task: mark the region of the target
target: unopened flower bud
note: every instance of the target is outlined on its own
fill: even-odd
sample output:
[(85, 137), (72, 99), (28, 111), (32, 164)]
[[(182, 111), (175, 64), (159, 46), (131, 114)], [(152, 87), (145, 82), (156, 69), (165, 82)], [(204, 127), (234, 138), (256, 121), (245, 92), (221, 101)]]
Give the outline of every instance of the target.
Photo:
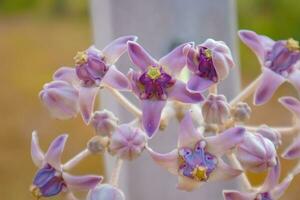
[(239, 102), (236, 106), (231, 109), (231, 113), (233, 118), (234, 118), (234, 120), (238, 122), (242, 122), (250, 118), (251, 112), (252, 112), (250, 107), (247, 103), (243, 102)]
[(146, 143), (146, 138), (145, 134), (141, 129), (132, 127), (126, 124), (122, 124), (118, 128), (112, 135), (109, 147), (110, 152), (112, 155), (116, 155), (123, 159), (131, 160), (136, 158), (141, 154), (145, 147)]
[(40, 98), (49, 111), (53, 117), (60, 119), (67, 119), (72, 118), (76, 116), (79, 110), (78, 99), (79, 97), (78, 90), (73, 87), (72, 85), (67, 82), (63, 81), (52, 81), (52, 82), (45, 84), (42, 91), (39, 94)]
[(89, 140), (87, 144), (87, 146), (88, 150), (92, 153), (100, 153), (104, 152), (106, 148), (107, 148), (109, 143), (109, 138), (107, 137), (95, 136)]
[(202, 107), (202, 112), (204, 120), (207, 124), (222, 124), (228, 120), (230, 116), (230, 112), (229, 105), (227, 102), (226, 97), (223, 95), (216, 95), (210, 94), (207, 99), (204, 103)]
[(118, 119), (111, 111), (105, 110), (101, 110), (103, 111), (96, 111), (94, 114), (91, 122), (96, 131), (97, 135), (106, 136), (110, 136), (111, 134), (115, 129), (117, 125), (119, 120)]
[(107, 184), (101, 184), (99, 185), (93, 189), (90, 190), (87, 196), (87, 200), (125, 200), (125, 196), (123, 192), (119, 189), (111, 185)]
[(247, 170), (254, 172), (261, 172), (272, 166), (276, 165), (276, 150), (274, 144), (268, 139), (259, 134), (251, 133), (248, 132), (244, 137), (244, 139), (242, 143), (238, 145), (236, 153), (237, 157), (243, 167)]
[(269, 127), (265, 125), (262, 125), (256, 132), (264, 137), (269, 139), (274, 144), (276, 148), (281, 145), (282, 141), (281, 140), (281, 134), (276, 130)]

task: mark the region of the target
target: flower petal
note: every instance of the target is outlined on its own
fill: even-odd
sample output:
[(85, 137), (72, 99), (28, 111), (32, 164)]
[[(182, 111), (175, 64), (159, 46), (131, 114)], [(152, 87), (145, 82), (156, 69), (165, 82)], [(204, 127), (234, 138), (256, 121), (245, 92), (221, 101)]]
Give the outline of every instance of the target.
[(180, 123), (179, 135), (178, 136), (178, 148), (189, 147), (194, 147), (195, 143), (196, 143), (203, 138), (203, 137), (200, 132), (196, 130), (195, 126), (193, 124), (191, 113), (192, 112), (187, 112), (185, 115), (185, 116)]
[(255, 193), (250, 193), (242, 192), (231, 190), (224, 190), (223, 192), (224, 200), (251, 200), (255, 199), (256, 195)]
[(147, 149), (150, 154), (150, 155), (154, 161), (155, 162), (159, 165), (161, 166), (171, 173), (175, 175), (178, 175), (178, 170), (179, 166), (178, 165), (178, 153), (177, 149), (174, 150), (168, 153), (164, 154), (158, 153), (152, 150), (151, 148), (147, 147)]
[(120, 56), (126, 52), (127, 48), (127, 42), (130, 41), (135, 41), (138, 39), (137, 36), (130, 35), (128, 36), (123, 36), (116, 39), (106, 46), (102, 51), (103, 54), (105, 58), (105, 61), (109, 64), (113, 64), (118, 60)]
[(154, 134), (157, 130), (159, 126), (160, 122), (161, 114), (163, 109), (166, 104), (166, 101), (152, 100), (143, 100), (141, 101), (142, 107), (142, 114), (143, 112), (142, 120), (143, 126), (149, 138), (152, 138)]
[(79, 105), (82, 117), (85, 123), (88, 124), (90, 121), (94, 107), (95, 100), (99, 89), (98, 87), (80, 87), (79, 92)]
[(37, 133), (38, 132), (34, 131), (32, 133), (31, 150), (31, 156), (33, 161), (36, 166), (41, 167), (43, 163), (44, 158), (44, 154), (40, 147)]
[(206, 137), (207, 145), (207, 151), (214, 155), (222, 155), (227, 151), (233, 148), (241, 142), (243, 141), (245, 132), (246, 132), (245, 128), (241, 127), (236, 127), (228, 129), (227, 130), (220, 134), (216, 136)]
[(186, 64), (186, 57), (189, 50), (192, 46), (191, 43), (184, 43), (177, 47), (168, 54), (160, 59), (159, 62), (160, 65), (164, 67), (167, 67), (166, 71), (173, 75), (176, 75), (180, 73), (183, 68)]
[(280, 175), (280, 171), (281, 169), (279, 160), (277, 157), (277, 164), (271, 168), (269, 169), (267, 177), (266, 177), (264, 182), (262, 186), (261, 187), (260, 191), (265, 192), (267, 192), (274, 188), (278, 183), (279, 181)]
[(186, 191), (190, 192), (194, 190), (200, 186), (200, 182), (198, 182), (192, 179), (182, 176), (178, 176), (178, 180), (177, 189)]
[(76, 74), (75, 68), (67, 67), (60, 67), (59, 69), (54, 72), (53, 76), (53, 80), (58, 80), (65, 81), (71, 84), (75, 84), (79, 82), (79, 80)]
[(52, 143), (50, 145), (46, 154), (45, 155), (45, 162), (49, 164), (54, 168), (57, 170), (61, 170), (61, 156), (63, 152), (68, 136), (67, 134), (63, 134), (54, 139)]
[(263, 68), (263, 70), (259, 85), (257, 88), (257, 89), (254, 96), (254, 104), (256, 105), (260, 105), (264, 104), (271, 99), (271, 98), (278, 87), (283, 83), (284, 83), (285, 79), (283, 76), (279, 75), (267, 68)]
[(149, 66), (156, 66), (158, 65), (157, 61), (146, 52), (146, 50), (137, 43), (135, 42), (128, 42), (128, 50), (129, 56), (132, 62), (143, 71), (146, 71)]
[(199, 60), (198, 62), (197, 58), (198, 53), (197, 50), (194, 48), (190, 48), (187, 55), (187, 66), (189, 70), (195, 73), (198, 71)]
[(92, 189), (98, 184), (102, 182), (103, 178), (104, 177), (94, 175), (76, 176), (71, 175), (67, 173), (63, 173), (63, 178), (65, 181), (68, 187), (73, 189), (80, 190), (87, 190)]
[(95, 189), (90, 190), (87, 196), (86, 200), (125, 200), (125, 196), (123, 192), (118, 188), (112, 185), (106, 184), (101, 184), (94, 188)]
[(118, 70), (116, 68), (114, 65), (112, 65), (107, 72), (102, 80), (102, 83), (104, 83), (118, 90), (129, 90), (130, 88), (130, 84), (128, 78), (122, 73)]
[(293, 176), (290, 175), (287, 177), (278, 185), (271, 191), (271, 197), (274, 199), (279, 199), (284, 193), (292, 181), (293, 180)]
[(296, 138), (290, 146), (286, 149), (282, 155), (283, 158), (288, 159), (293, 159), (300, 158), (300, 136)]
[(209, 178), (209, 181), (215, 181), (228, 180), (236, 177), (240, 175), (243, 171), (238, 169), (235, 169), (230, 166), (223, 161), (222, 159), (218, 159), (217, 167), (212, 173)]
[(176, 82), (169, 92), (168, 95), (171, 99), (179, 101), (185, 103), (196, 103), (201, 101), (204, 99), (202, 95), (199, 93), (190, 92), (186, 87), (186, 84), (179, 80), (176, 80)]
[(207, 90), (208, 88), (214, 84), (215, 84), (214, 82), (208, 79), (205, 79), (199, 76), (195, 75), (191, 75), (191, 77), (188, 82), (187, 85), (187, 89), (192, 92), (203, 92)]
[(297, 99), (293, 97), (285, 96), (287, 97), (283, 97), (279, 98), (279, 102), (286, 108), (293, 113), (298, 117), (300, 117), (300, 101)]
[(288, 76), (288, 81), (296, 88), (299, 93), (300, 91), (300, 77), (299, 79), (300, 75), (300, 70), (298, 69), (297, 69)]

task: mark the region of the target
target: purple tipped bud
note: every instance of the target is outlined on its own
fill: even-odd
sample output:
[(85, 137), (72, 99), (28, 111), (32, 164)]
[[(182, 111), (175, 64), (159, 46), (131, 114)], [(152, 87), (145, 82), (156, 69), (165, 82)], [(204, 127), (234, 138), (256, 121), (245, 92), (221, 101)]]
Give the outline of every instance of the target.
[(45, 84), (42, 91), (40, 92), (39, 96), (43, 103), (47, 108), (50, 112), (53, 117), (60, 119), (67, 119), (75, 117), (77, 114), (79, 109), (78, 100), (79, 96), (78, 92), (73, 86), (68, 83), (64, 81), (52, 81), (52, 82)]
[(136, 158), (141, 154), (145, 147), (146, 143), (146, 138), (145, 134), (141, 129), (132, 127), (126, 124), (123, 124), (114, 132), (111, 138), (109, 149), (111, 154), (116, 155), (123, 159), (131, 160)]
[(239, 102), (236, 106), (231, 109), (231, 111), (232, 117), (233, 117), (235, 121), (240, 122), (246, 121), (246, 120), (250, 118), (251, 114), (251, 112), (252, 112), (250, 107), (247, 103), (243, 102)]
[(210, 94), (208, 98), (204, 103), (202, 107), (202, 112), (204, 120), (207, 124), (222, 124), (228, 120), (230, 116), (230, 112), (229, 105), (227, 102), (226, 97), (223, 95), (216, 95)]
[(92, 124), (96, 131), (97, 135), (104, 136), (110, 136), (111, 134), (115, 129), (116, 128), (119, 121), (119, 120), (112, 112), (107, 110), (102, 110), (104, 111), (96, 111), (93, 116), (92, 120)]
[(276, 148), (281, 145), (282, 141), (281, 140), (281, 134), (276, 130), (271, 128), (266, 125), (262, 125), (257, 131), (257, 133), (263, 136), (264, 137), (269, 139), (274, 144)]
[(103, 153), (108, 146), (109, 142), (109, 138), (107, 137), (95, 136), (89, 140), (87, 144), (87, 147), (90, 152), (95, 154), (98, 153)]
[(243, 167), (247, 170), (254, 172), (260, 172), (265, 170), (272, 166), (276, 165), (276, 156), (277, 156), (275, 147), (273, 143), (268, 139), (259, 134), (251, 133), (248, 132), (244, 137), (244, 138), (243, 142), (239, 145), (238, 145), (236, 154), (238, 159)]
[(123, 192), (119, 189), (111, 185), (107, 184), (102, 184), (89, 191), (88, 195), (87, 196), (87, 200), (125, 200), (125, 196)]

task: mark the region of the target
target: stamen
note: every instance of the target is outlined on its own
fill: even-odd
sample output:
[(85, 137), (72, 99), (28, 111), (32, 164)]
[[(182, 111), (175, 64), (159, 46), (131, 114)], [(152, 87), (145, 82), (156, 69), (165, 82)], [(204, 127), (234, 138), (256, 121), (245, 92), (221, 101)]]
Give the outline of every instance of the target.
[(287, 41), (286, 47), (287, 47), (289, 51), (298, 51), (300, 50), (299, 43), (298, 41), (293, 39), (294, 38), (289, 38)]
[(207, 173), (206, 175), (207, 169), (205, 167), (201, 166), (196, 166), (198, 167), (195, 167), (191, 173), (192, 177), (197, 181), (206, 181), (207, 179)]
[(76, 56), (74, 58), (75, 64), (80, 65), (86, 63), (88, 60), (88, 56), (86, 52), (84, 51), (80, 51), (82, 52), (77, 52)]
[(36, 199), (37, 200), (39, 200), (42, 196), (42, 194), (39, 188), (34, 185), (31, 185), (29, 191), (30, 189), (30, 191), (32, 194)]
[(212, 51), (210, 49), (206, 49), (205, 48), (204, 53), (206, 57), (207, 58), (211, 59), (212, 57)]
[(157, 67), (150, 66), (147, 73), (147, 76), (153, 80), (158, 79), (161, 75), (160, 69)]

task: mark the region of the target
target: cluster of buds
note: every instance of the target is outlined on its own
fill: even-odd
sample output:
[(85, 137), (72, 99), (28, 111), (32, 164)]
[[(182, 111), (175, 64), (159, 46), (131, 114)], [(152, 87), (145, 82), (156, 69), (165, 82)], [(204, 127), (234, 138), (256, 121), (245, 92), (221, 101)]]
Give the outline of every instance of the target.
[[(94, 128), (95, 135), (89, 140), (85, 149), (62, 165), (61, 157), (67, 137), (65, 134), (58, 137), (51, 144), (46, 154), (40, 149), (37, 138), (37, 133), (33, 133), (31, 151), (33, 162), (39, 167), (30, 190), (37, 199), (44, 197), (50, 197), (66, 192), (68, 199), (76, 199), (73, 190), (80, 189), (88, 190), (86, 200), (125, 200), (125, 195), (118, 186), (118, 179), (123, 161), (133, 161), (145, 151), (149, 152), (154, 162), (178, 177), (178, 189), (188, 191), (196, 190), (200, 185), (210, 181), (228, 180), (243, 175), (243, 180), (249, 191), (245, 192), (235, 191), (224, 191), (224, 200), (274, 200), (280, 198), (293, 179), (300, 171), (300, 164), (279, 184), (280, 168), (278, 150), (284, 133), (294, 133), (300, 130), (300, 101), (293, 97), (283, 97), (279, 99), (280, 103), (294, 114), (296, 120), (293, 126), (289, 127), (250, 126), (246, 124), (252, 113), (250, 105), (243, 101), (255, 90), (254, 105), (262, 105), (268, 102), (277, 88), (286, 80), (291, 83), (300, 91), (300, 49), (297, 41), (292, 39), (276, 41), (251, 31), (244, 30), (239, 32), (240, 39), (255, 52), (262, 67), (262, 75), (229, 103), (225, 96), (217, 93), (217, 86), (225, 79), (235, 65), (229, 47), (222, 41), (208, 39), (198, 46), (191, 42), (182, 44), (160, 59), (154, 59), (137, 41), (137, 36), (123, 36), (113, 41), (100, 51), (94, 46), (76, 54), (74, 67), (61, 67), (54, 73), (52, 81), (44, 86), (39, 96), (53, 117), (60, 119), (68, 119), (76, 117), (79, 112), (85, 124)], [(112, 172), (110, 181), (102, 183), (103, 177), (94, 175), (73, 176), (66, 172), (88, 155), (107, 153), (118, 159)], [(152, 149), (148, 143), (160, 130), (164, 131), (173, 116), (180, 124), (177, 147), (168, 153), (162, 154)], [(136, 117), (130, 122), (121, 122), (115, 114), (107, 110), (98, 110), (94, 108), (96, 96), (103, 89), (107, 89), (116, 97), (121, 105)], [(247, 171), (258, 173), (268, 171), (264, 184), (258, 189), (253, 189), (245, 174)], [(126, 75), (119, 71), (115, 65), (120, 56), (127, 52), (130, 59), (137, 70), (129, 69)], [(300, 141), (298, 137), (282, 155), (284, 159), (300, 159)], [(136, 97), (140, 103), (141, 109), (129, 101), (121, 92), (127, 92)], [(179, 75), (185, 67), (191, 72), (188, 81), (182, 81)]]

